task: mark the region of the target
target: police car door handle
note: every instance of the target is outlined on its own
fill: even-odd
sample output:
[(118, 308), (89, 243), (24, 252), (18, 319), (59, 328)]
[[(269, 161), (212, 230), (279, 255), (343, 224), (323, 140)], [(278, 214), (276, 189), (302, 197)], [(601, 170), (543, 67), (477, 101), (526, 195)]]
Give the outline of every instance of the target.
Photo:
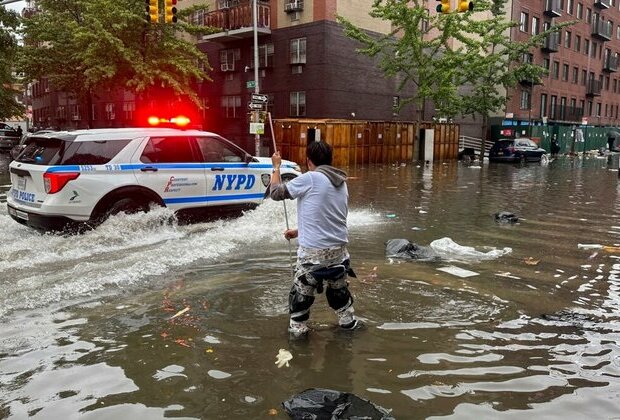
[(211, 171), (224, 171), (224, 167), (211, 167)]
[(151, 166), (146, 166), (139, 169), (143, 172), (157, 172), (158, 170), (158, 168)]

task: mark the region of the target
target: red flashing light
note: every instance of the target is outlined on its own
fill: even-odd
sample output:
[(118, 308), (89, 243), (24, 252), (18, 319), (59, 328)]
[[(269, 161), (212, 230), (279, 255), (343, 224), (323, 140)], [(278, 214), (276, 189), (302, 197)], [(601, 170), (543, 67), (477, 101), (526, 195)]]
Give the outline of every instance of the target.
[(180, 127), (184, 127), (190, 124), (191, 120), (187, 117), (182, 115), (178, 115), (180, 116), (175, 117), (170, 120), (171, 122), (172, 123)]
[(43, 174), (45, 190), (47, 194), (53, 194), (58, 192), (62, 190), (69, 181), (79, 178), (80, 172), (76, 172), (52, 173), (47, 172)]
[(180, 115), (169, 119), (167, 118), (161, 118), (154, 116), (149, 116), (147, 121), (150, 126), (157, 126), (161, 124), (168, 126), (185, 127), (190, 124), (191, 120), (187, 117), (183, 115)]

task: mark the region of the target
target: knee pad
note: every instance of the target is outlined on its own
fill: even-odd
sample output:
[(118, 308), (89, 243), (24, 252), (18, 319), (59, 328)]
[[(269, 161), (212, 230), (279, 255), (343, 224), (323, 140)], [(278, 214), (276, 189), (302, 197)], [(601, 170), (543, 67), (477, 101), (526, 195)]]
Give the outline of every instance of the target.
[(310, 296), (302, 294), (294, 284), (289, 294), (289, 311), (291, 319), (298, 321), (304, 321), (309, 319), (309, 310), (315, 300), (314, 296)]
[(351, 306), (353, 302), (353, 298), (346, 285), (340, 288), (336, 288), (328, 287), (326, 293), (327, 300), (330, 307), (335, 310), (340, 310), (347, 307)]

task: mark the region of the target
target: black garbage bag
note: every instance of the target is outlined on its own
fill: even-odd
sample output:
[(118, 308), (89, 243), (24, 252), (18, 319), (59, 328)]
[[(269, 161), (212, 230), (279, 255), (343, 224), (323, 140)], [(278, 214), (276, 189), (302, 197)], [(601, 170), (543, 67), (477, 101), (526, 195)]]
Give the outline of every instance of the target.
[(426, 261), (439, 259), (438, 255), (432, 248), (425, 246), (421, 246), (404, 239), (390, 239), (385, 243), (386, 247), (385, 253), (387, 257), (407, 259), (410, 260), (421, 260)]
[(311, 388), (293, 396), (288, 400), (282, 403), (285, 410), (293, 420), (338, 420), (342, 419), (359, 420), (396, 420), (389, 411), (369, 401), (350, 393), (326, 389), (315, 388)]
[(516, 223), (520, 220), (519, 219), (515, 214), (510, 212), (502, 211), (503, 212), (495, 213), (494, 218), (495, 216), (495, 221), (501, 224), (507, 223), (509, 224)]

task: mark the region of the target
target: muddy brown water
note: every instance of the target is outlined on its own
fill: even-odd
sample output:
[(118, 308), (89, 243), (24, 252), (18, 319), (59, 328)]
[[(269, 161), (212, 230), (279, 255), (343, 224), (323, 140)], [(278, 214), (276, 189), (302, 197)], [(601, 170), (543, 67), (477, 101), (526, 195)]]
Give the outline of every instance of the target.
[[(315, 329), (305, 341), (288, 341), (286, 303), (290, 280), (289, 250), (281, 235), (285, 225), (283, 205), (269, 201), (240, 218), (182, 226), (164, 209), (144, 216), (116, 216), (94, 232), (72, 237), (40, 235), (10, 220), (4, 204), (9, 183), (4, 160), (0, 167), (0, 418), (85, 419), (133, 418), (138, 419), (179, 418), (224, 419), (288, 418), (280, 404), (294, 394), (314, 386), (352, 392), (390, 410), (397, 419), (440, 418), (614, 418), (620, 411), (620, 253), (580, 245), (620, 246), (620, 194), (616, 158), (558, 159), (545, 166), (439, 164), (350, 168), (350, 250), (358, 278), (351, 281), (357, 312), (367, 327), (350, 335), (334, 329), (335, 317), (321, 295), (313, 306), (312, 323)], [(384, 256), (384, 241), (401, 237), (424, 246), (444, 237), (482, 253), (510, 248), (511, 252), (486, 261), (457, 252), (438, 262), (404, 262)], [(521, 218), (517, 225), (498, 225), (492, 214), (509, 210)], [(278, 368), (274, 362), (280, 348), (292, 352), (291, 366)], [(477, 273), (465, 279), (437, 269), (450, 265)], [(293, 203), (286, 207), (292, 224), (297, 219)]]

